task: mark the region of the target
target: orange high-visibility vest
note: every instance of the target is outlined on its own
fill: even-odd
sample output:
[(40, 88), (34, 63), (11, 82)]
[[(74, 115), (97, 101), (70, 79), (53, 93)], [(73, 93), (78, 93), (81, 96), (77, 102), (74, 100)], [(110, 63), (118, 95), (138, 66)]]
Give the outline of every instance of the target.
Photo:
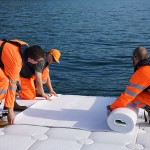
[[(16, 90), (16, 83), (19, 79), (19, 75), (22, 65), (22, 60), (20, 52), (20, 48), (19, 45), (15, 44), (16, 43), (23, 45), (21, 44), (28, 46), (28, 44), (22, 41), (18, 40), (12, 40), (4, 43), (4, 42), (2, 39), (0, 42), (0, 46), (2, 46), (3, 45), (1, 53), (1, 59), (0, 59), (3, 65), (4, 66), (0, 68), (0, 100), (5, 99), (5, 101), (4, 105), (7, 107), (12, 108), (14, 107), (14, 103)], [(14, 44), (12, 43), (11, 42), (11, 41), (14, 42)]]

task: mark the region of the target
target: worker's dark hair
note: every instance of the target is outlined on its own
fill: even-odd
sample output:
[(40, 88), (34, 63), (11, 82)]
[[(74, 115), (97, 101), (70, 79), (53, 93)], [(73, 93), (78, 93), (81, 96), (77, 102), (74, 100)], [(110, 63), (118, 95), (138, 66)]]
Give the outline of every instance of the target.
[(28, 53), (28, 57), (33, 58), (31, 59), (38, 60), (40, 58), (44, 58), (45, 54), (44, 50), (39, 46), (38, 45), (34, 45), (28, 48), (27, 49)]
[(139, 60), (140, 61), (146, 59), (148, 56), (148, 50), (146, 48), (142, 47), (139, 47), (135, 48), (133, 52), (133, 56), (136, 56)]

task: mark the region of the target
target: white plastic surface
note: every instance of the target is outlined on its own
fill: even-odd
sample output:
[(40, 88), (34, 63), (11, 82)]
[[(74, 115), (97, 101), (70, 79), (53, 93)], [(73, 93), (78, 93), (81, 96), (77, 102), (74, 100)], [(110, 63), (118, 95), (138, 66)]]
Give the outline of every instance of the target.
[[(0, 128), (0, 150), (44, 150), (99, 150), (142, 150), (140, 149), (146, 150), (150, 150), (150, 141), (149, 143), (150, 135), (150, 125), (144, 122), (143, 111), (141, 111), (140, 118), (138, 116), (136, 125), (138, 129), (128, 133), (120, 133), (111, 131), (107, 132), (99, 131), (93, 132), (85, 130), (79, 129), (54, 127), (47, 127), (31, 125), (16, 125), (8, 126), (4, 128)], [(102, 97), (92, 97), (98, 100), (101, 99), (103, 102), (100, 107), (99, 105), (96, 107), (101, 109), (101, 113), (106, 111), (105, 105), (114, 100), (116, 98)], [(66, 95), (65, 97), (71, 99), (75, 103), (71, 106), (74, 106), (77, 110), (78, 104), (73, 100), (77, 98), (83, 99), (90, 99), (91, 97), (85, 96), (86, 97), (70, 95)], [(23, 104), (20, 100), (17, 102), (21, 102), (22, 105), (28, 102), (26, 100)], [(35, 118), (33, 116), (32, 120), (33, 122)], [(95, 112), (95, 109), (91, 110)], [(30, 103), (28, 106), (31, 104), (31, 100)]]
[(107, 124), (107, 113), (106, 106), (110, 104), (113, 100), (114, 99), (105, 99), (104, 97), (84, 96), (76, 96), (62, 95), (57, 98), (56, 98), (51, 101), (43, 100), (38, 102), (23, 112), (16, 116), (15, 124), (24, 124), (41, 126), (52, 127), (60, 127), (77, 128), (86, 130), (91, 131), (110, 131), (110, 129)]

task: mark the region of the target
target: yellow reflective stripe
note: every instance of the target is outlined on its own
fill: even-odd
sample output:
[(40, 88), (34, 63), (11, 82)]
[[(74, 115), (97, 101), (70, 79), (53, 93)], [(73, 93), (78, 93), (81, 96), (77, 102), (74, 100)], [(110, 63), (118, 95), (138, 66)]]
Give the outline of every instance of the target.
[(7, 92), (7, 90), (1, 89), (0, 90), (0, 94), (6, 94)]
[(125, 92), (130, 95), (134, 97), (138, 96), (137, 95), (137, 93), (130, 91), (132, 90), (126, 89)]
[(17, 87), (18, 86), (11, 86), (9, 85), (8, 89), (14, 91), (16, 91)]
[(138, 84), (132, 83), (130, 81), (130, 86), (131, 86), (143, 91), (143, 90), (146, 88)]

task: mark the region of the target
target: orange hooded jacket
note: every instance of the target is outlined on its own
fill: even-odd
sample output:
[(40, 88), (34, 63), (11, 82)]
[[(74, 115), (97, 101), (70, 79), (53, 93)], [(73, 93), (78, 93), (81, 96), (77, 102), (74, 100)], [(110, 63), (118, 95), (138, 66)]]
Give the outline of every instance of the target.
[[(3, 47), (1, 55), (1, 60), (4, 66), (4, 68), (0, 68), (0, 100), (5, 99), (5, 101), (4, 105), (9, 108), (13, 108), (14, 106), (15, 95), (17, 86), (16, 87), (16, 83), (19, 79), (19, 75), (22, 65), (22, 60), (20, 52), (20, 47), (14, 44), (12, 44), (8, 42), (6, 42)], [(11, 40), (11, 41), (19, 43), (20, 45), (24, 45), (28, 46), (28, 44), (22, 41), (18, 40)], [(0, 40), (0, 47), (4, 41)]]

